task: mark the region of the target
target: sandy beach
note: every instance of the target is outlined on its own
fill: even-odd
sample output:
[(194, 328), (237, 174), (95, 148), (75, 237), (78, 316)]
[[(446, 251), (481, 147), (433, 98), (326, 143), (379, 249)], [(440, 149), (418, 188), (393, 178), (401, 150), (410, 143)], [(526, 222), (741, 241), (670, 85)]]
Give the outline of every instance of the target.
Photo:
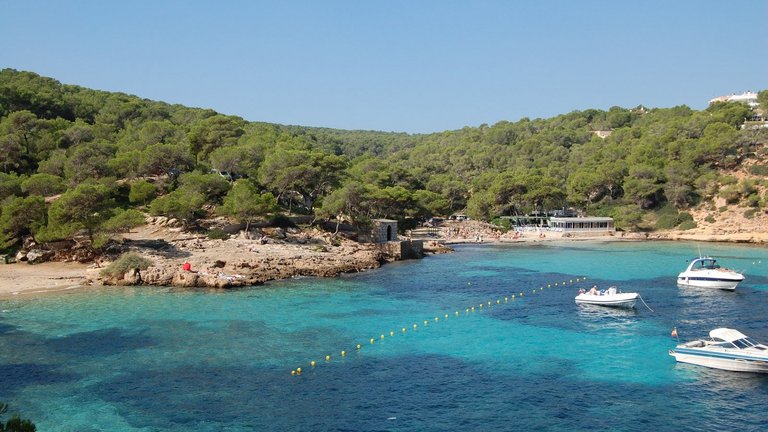
[(86, 280), (86, 272), (88, 265), (76, 263), (47, 262), (33, 265), (25, 263), (19, 263), (0, 265), (0, 298), (17, 295), (25, 295), (79, 288)]

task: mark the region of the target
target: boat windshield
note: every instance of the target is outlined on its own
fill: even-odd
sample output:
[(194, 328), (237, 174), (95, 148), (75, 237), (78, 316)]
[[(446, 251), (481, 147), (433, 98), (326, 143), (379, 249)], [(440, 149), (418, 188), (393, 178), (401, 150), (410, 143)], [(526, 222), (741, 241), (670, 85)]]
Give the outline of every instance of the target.
[(705, 269), (715, 269), (720, 268), (720, 265), (716, 264), (716, 260), (712, 259), (701, 259), (698, 264), (698, 268)]
[(744, 349), (753, 346), (748, 340), (749, 339), (740, 339), (732, 342), (737, 348)]
[(754, 348), (760, 350), (766, 350), (766, 347), (760, 344), (754, 340), (748, 337), (747, 338), (741, 339), (739, 340), (748, 345), (748, 347)]

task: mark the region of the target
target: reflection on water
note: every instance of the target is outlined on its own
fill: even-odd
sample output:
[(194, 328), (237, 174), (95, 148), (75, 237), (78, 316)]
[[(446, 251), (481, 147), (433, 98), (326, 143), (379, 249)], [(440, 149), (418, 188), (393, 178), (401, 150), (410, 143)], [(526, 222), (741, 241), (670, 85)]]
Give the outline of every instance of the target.
[(618, 329), (625, 328), (634, 322), (638, 314), (635, 308), (616, 308), (587, 304), (579, 304), (577, 307), (578, 318), (582, 324), (591, 329)]

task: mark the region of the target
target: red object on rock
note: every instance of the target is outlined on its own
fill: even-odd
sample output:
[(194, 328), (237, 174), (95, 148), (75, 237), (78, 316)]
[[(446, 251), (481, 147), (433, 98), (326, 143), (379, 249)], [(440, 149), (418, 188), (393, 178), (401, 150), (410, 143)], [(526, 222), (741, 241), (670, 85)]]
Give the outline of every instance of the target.
[(183, 270), (186, 271), (191, 271), (191, 264), (189, 262), (185, 262), (183, 265)]

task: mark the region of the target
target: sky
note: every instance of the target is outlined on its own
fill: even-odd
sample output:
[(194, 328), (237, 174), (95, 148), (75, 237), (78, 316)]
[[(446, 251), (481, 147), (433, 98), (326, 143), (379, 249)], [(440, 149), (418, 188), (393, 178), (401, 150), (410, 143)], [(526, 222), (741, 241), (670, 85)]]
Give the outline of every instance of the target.
[(525, 118), (547, 118), (577, 110), (688, 105), (696, 110), (705, 108), (709, 99), (720, 95), (768, 89), (768, 1), (668, 0), (619, 1), (387, 0), (242, 1), (150, 0), (115, 1), (93, 0), (0, 0), (0, 67), (31, 71), (66, 83), (194, 107), (208, 108), (252, 121), (346, 129), (429, 133)]

